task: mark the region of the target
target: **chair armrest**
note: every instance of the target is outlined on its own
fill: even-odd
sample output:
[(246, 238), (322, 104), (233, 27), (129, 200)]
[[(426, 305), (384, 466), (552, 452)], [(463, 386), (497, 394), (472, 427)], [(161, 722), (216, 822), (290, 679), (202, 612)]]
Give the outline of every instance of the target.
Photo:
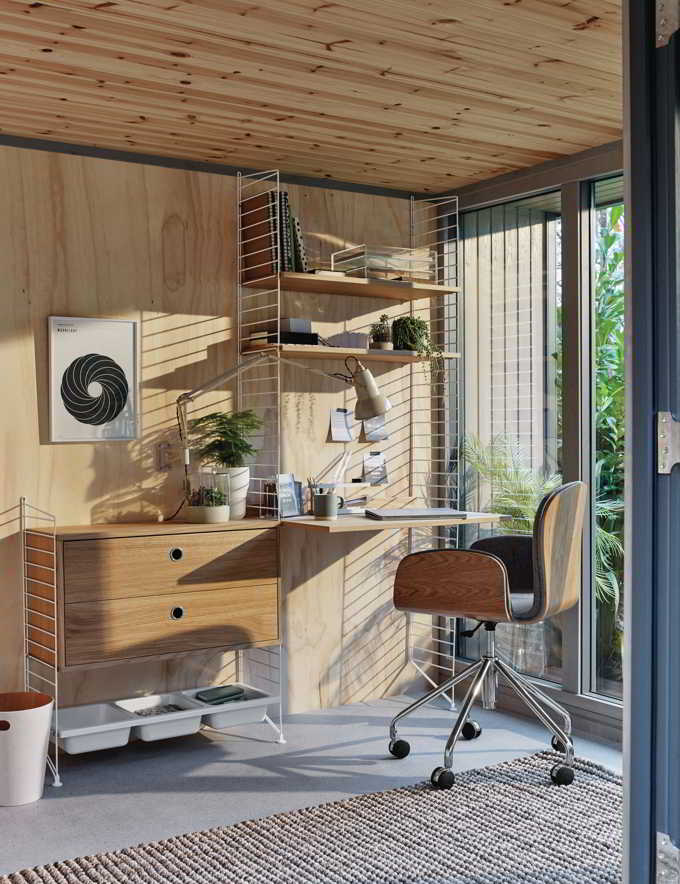
[(533, 592), (535, 587), (534, 580), (534, 563), (533, 559), (534, 543), (532, 535), (499, 535), (479, 540), (473, 543), (469, 549), (482, 551), (497, 557), (505, 564), (509, 580), (510, 592)]
[(406, 556), (400, 563), (395, 576), (394, 591), (394, 605), (398, 610), (436, 615), (463, 617), (498, 622), (506, 622), (511, 620), (508, 577), (506, 568), (500, 558), (482, 551), (445, 549), (420, 552)]

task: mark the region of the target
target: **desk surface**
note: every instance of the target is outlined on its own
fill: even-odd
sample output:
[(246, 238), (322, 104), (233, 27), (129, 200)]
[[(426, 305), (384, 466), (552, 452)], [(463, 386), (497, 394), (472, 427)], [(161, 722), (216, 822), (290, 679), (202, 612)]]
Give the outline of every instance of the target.
[(168, 534), (197, 533), (254, 530), (278, 527), (279, 520), (247, 518), (216, 524), (185, 522), (177, 520), (130, 523), (104, 523), (82, 526), (58, 526), (55, 535), (62, 540), (74, 540), (131, 537)]
[(281, 524), (294, 526), (328, 533), (371, 532), (409, 528), (420, 528), (454, 526), (491, 523), (497, 522), (503, 517), (499, 514), (491, 513), (477, 513), (469, 512), (466, 518), (401, 519), (383, 521), (370, 519), (363, 516), (340, 516), (335, 520), (317, 519), (312, 516), (304, 516), (293, 518), (284, 518)]

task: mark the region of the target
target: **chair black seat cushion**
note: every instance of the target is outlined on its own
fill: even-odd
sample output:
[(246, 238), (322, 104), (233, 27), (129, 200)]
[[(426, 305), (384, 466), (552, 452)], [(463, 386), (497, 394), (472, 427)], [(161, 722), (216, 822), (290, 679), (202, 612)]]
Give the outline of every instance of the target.
[(510, 597), (511, 613), (514, 619), (522, 619), (527, 617), (533, 609), (535, 598), (533, 593), (525, 593), (511, 592)]
[(533, 609), (535, 600), (534, 585), (533, 537), (529, 535), (499, 535), (476, 541), (471, 545), (471, 549), (489, 553), (500, 559), (505, 565), (508, 575), (510, 593), (511, 611), (513, 618), (521, 619), (528, 616)]

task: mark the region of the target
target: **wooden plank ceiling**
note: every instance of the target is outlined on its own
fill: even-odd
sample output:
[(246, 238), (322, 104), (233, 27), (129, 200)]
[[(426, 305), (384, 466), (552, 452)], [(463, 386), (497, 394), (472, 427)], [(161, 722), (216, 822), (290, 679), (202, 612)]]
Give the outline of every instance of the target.
[(289, 173), (416, 191), (442, 191), (615, 140), (621, 133), (621, 0), (338, 0), (251, 0), (0, 0), (0, 131), (4, 133), (256, 168), (278, 168)]

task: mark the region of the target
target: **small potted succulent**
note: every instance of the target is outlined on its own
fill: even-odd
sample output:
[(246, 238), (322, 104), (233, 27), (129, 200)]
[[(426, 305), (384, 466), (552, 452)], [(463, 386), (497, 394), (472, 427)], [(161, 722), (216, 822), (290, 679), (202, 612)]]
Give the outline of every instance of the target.
[(380, 316), (379, 321), (372, 324), (370, 328), (370, 339), (369, 348), (373, 349), (388, 350), (392, 350), (394, 346), (392, 342), (392, 331), (388, 314), (384, 314)]
[(229, 521), (230, 517), (229, 494), (229, 478), (225, 473), (220, 474), (203, 471), (199, 471), (190, 475), (186, 512), (187, 520), (192, 522), (213, 524)]
[(202, 462), (217, 467), (219, 474), (225, 474), (228, 478), (228, 488), (230, 515), (231, 521), (245, 518), (247, 496), (250, 478), (250, 468), (244, 464), (246, 458), (254, 456), (256, 451), (249, 441), (250, 437), (262, 427), (262, 421), (252, 410), (248, 410), (227, 415), (219, 412), (211, 413), (191, 421), (190, 428), (194, 442)]

